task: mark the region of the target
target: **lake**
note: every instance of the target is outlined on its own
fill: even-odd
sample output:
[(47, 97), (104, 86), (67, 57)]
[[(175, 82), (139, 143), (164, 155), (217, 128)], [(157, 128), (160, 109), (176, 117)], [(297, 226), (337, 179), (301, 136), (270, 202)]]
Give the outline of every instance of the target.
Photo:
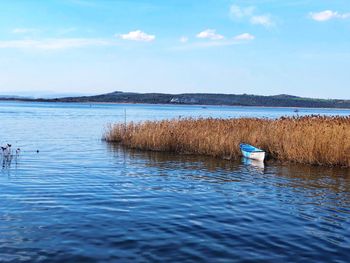
[[(145, 262), (232, 262), (239, 261), (348, 262), (350, 254), (350, 169), (321, 167), (270, 162), (263, 167), (245, 160), (233, 162), (198, 156), (180, 156), (173, 154), (135, 151), (108, 144), (100, 140), (107, 123), (124, 122), (126, 112), (126, 121), (153, 120), (180, 117), (262, 117), (273, 118), (295, 114), (292, 108), (225, 107), (211, 106), (80, 104), (48, 103), (0, 102), (0, 144), (12, 143), (13, 148), (22, 148), (19, 156), (3, 162), (0, 175), (0, 262), (94, 262), (98, 261)], [(298, 114), (350, 115), (350, 110), (314, 109), (300, 109)]]

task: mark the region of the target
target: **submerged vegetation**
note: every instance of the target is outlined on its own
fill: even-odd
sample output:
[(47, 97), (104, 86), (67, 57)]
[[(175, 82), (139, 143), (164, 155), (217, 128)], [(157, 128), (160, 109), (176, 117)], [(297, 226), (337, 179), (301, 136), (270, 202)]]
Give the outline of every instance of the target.
[(127, 147), (143, 150), (174, 152), (184, 154), (198, 154), (227, 159), (236, 159), (241, 156), (239, 145), (242, 141), (251, 144), (265, 150), (270, 158), (286, 161), (309, 164), (350, 166), (350, 117), (303, 116), (305, 117), (283, 117), (276, 119), (243, 118), (233, 119), (223, 119), (205, 118), (195, 119), (189, 118), (158, 121), (148, 121), (136, 123), (116, 124), (109, 126), (103, 138), (109, 142), (117, 142)]

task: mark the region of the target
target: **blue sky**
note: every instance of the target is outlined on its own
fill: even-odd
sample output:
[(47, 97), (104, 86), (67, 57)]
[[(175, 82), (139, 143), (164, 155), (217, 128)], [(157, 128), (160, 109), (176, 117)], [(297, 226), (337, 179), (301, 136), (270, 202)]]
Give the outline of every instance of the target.
[(154, 92), (174, 93), (195, 92), (274, 95), (283, 93), (310, 97), (350, 99), (350, 0), (259, 0), (232, 1), (226, 0), (98, 0), (58, 0), (54, 1), (28, 0), (1, 1), (0, 16), (0, 93), (82, 93), (91, 94), (115, 91)]

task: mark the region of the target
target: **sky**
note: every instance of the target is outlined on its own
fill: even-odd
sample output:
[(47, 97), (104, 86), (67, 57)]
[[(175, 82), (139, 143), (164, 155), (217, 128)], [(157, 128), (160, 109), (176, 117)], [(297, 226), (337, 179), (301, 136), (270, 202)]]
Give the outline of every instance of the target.
[(117, 91), (177, 93), (189, 92), (268, 95), (287, 94), (308, 97), (350, 99), (350, 0), (174, 0), (28, 0), (0, 1), (0, 94), (60, 94), (64, 93), (79, 94), (96, 94)]

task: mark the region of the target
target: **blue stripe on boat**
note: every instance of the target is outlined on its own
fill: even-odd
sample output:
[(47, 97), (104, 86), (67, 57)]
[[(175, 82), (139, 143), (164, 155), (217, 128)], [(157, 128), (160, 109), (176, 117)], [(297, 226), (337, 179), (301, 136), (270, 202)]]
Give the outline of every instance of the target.
[(264, 151), (251, 145), (242, 143), (241, 145), (240, 143), (240, 148), (242, 151), (249, 152), (264, 152)]

